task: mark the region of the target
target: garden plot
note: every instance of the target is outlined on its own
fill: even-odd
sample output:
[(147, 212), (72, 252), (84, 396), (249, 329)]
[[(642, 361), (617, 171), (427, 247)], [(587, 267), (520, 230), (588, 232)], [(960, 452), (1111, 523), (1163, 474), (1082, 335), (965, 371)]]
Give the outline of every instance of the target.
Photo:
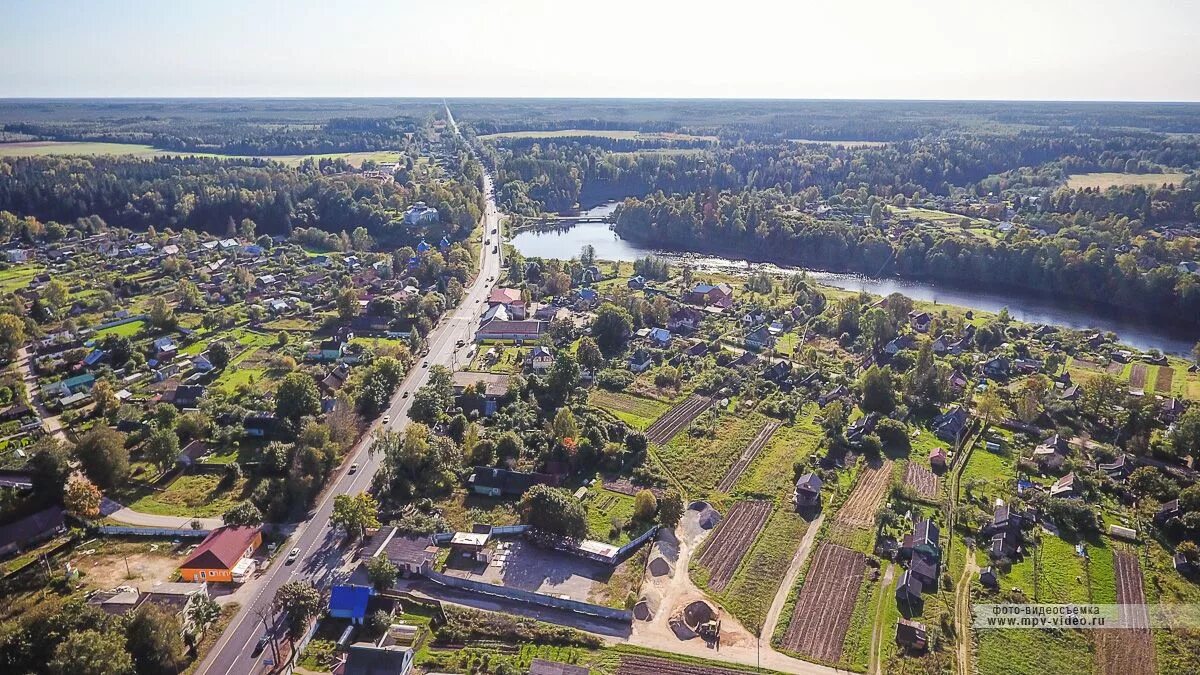
[(702, 665), (644, 656), (622, 655), (620, 659), (620, 664), (617, 670), (617, 675), (744, 675), (745, 671), (706, 665)]
[(841, 660), (843, 645), (862, 582), (867, 558), (862, 553), (823, 541), (818, 547), (802, 585), (782, 645), (789, 650), (829, 664)]
[(721, 522), (716, 531), (697, 559), (698, 563), (707, 568), (710, 572), (709, 587), (716, 592), (723, 590), (730, 581), (766, 522), (771, 510), (771, 503), (766, 501), (744, 501), (736, 504)]
[(834, 521), (837, 525), (853, 527), (868, 527), (874, 524), (876, 514), (886, 494), (892, 470), (892, 460), (886, 460), (879, 465), (864, 469), (856, 485), (846, 502), (839, 510)]
[(1166, 366), (1160, 366), (1157, 371), (1155, 385), (1155, 390), (1161, 393), (1168, 394), (1172, 391), (1174, 372), (1173, 368)]
[(733, 487), (746, 468), (757, 456), (765, 446), (774, 432), (779, 428), (780, 423), (774, 421), (767, 424), (752, 441), (736, 462), (730, 467), (726, 474), (721, 480), (717, 487), (719, 491), (728, 493)]
[(1148, 374), (1148, 367), (1143, 364), (1134, 364), (1131, 369), (1129, 380), (1130, 391), (1142, 392), (1144, 390)]
[(911, 488), (921, 497), (927, 499), (936, 499), (938, 493), (939, 483), (937, 475), (927, 468), (913, 461), (909, 461), (906, 466), (904, 480), (905, 484)]
[(676, 406), (652, 424), (646, 431), (647, 440), (660, 446), (666, 443), (714, 404), (711, 398), (692, 394), (688, 399)]
[(624, 393), (612, 392), (596, 388), (589, 395), (589, 400), (591, 404), (611, 412), (618, 417), (636, 428), (643, 429), (650, 426), (668, 410), (668, 406), (660, 401), (634, 396)]
[[(1155, 672), (1153, 640), (1149, 628), (1137, 628), (1096, 631), (1097, 655), (1101, 672), (1107, 675), (1149, 675)], [(1120, 613), (1124, 619), (1148, 626), (1148, 617), (1144, 608), (1145, 600), (1142, 575), (1136, 554), (1129, 551), (1119, 550), (1114, 553), (1114, 558), (1117, 586), (1117, 604), (1121, 606)], [(1127, 610), (1125, 605), (1134, 605), (1137, 609)]]

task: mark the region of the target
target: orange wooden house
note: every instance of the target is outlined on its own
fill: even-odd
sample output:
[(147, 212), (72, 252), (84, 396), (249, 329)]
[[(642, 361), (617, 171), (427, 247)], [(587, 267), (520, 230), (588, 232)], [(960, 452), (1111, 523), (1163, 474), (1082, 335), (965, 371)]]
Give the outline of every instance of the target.
[(227, 527), (219, 528), (210, 533), (179, 568), (183, 581), (194, 582), (232, 582), (240, 579), (235, 579), (235, 570), (242, 561), (249, 558), (262, 543), (262, 533), (259, 527)]

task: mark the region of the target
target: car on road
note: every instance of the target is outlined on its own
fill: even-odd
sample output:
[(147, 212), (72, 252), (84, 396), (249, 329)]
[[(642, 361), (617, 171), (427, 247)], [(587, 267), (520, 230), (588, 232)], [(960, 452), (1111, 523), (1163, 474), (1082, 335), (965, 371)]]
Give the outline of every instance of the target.
[(262, 653), (266, 646), (270, 640), (270, 636), (265, 634), (260, 637), (255, 646), (252, 652), (252, 656), (257, 656)]
[(390, 424), (391, 420), (391, 419), (390, 415), (384, 415), (382, 419), (382, 423), (385, 425)]
[(349, 469), (349, 473), (352, 474), (356, 473), (359, 465), (356, 463), (352, 463)]
[(465, 340), (461, 339), (460, 339), (456, 341), (456, 345), (457, 347), (461, 347), (465, 345)]
[(492, 251), (493, 253), (497, 253), (498, 252), (498, 248), (494, 246), (493, 245)]
[(424, 368), (428, 368), (429, 367), (429, 363), (427, 360), (422, 363), (422, 367)]
[(402, 396), (402, 398), (408, 398), (409, 396), (409, 392), (407, 391), (405, 391)]
[(290, 565), (295, 562), (298, 557), (300, 553), (300, 549), (297, 547), (291, 550), (286, 560), (286, 564)]

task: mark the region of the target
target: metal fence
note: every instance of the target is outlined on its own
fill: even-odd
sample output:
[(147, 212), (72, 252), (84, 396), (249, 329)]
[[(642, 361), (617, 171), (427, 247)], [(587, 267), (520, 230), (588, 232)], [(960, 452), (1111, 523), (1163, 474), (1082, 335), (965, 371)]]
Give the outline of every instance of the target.
[(631, 611), (606, 607), (585, 602), (551, 596), (543, 594), (445, 575), (431, 570), (424, 573), (425, 577), (434, 582), (446, 586), (540, 606), (572, 612), (617, 621), (632, 622), (633, 616)]
[(191, 538), (200, 538), (205, 537), (212, 532), (206, 529), (186, 529), (122, 526), (100, 525), (94, 528), (100, 534), (124, 536), (178, 537)]

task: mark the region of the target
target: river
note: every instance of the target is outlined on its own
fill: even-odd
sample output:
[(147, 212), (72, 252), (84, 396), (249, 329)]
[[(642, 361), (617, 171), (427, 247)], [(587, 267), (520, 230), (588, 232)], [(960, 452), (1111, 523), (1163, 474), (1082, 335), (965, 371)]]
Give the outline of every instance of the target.
[[(1123, 343), (1142, 350), (1157, 349), (1165, 353), (1183, 356), (1189, 355), (1197, 337), (1184, 331), (1155, 325), (1152, 320), (1117, 316), (1088, 308), (1060, 304), (1049, 299), (1021, 294), (970, 290), (937, 283), (893, 278), (876, 278), (778, 266), (755, 262), (752, 267), (778, 273), (804, 273), (820, 283), (844, 289), (882, 295), (898, 292), (918, 301), (959, 306), (994, 313), (1007, 306), (1011, 316), (1019, 321), (1055, 325), (1078, 330), (1096, 330), (1116, 333)], [(566, 258), (577, 256), (584, 245), (594, 246), (597, 259), (629, 261), (650, 255), (687, 261), (697, 269), (748, 270), (751, 263), (745, 260), (653, 250), (622, 239), (604, 223), (582, 223), (569, 228), (519, 232), (512, 240), (513, 246), (525, 257)], [(581, 215), (607, 218), (616, 207), (616, 201), (584, 211)]]

